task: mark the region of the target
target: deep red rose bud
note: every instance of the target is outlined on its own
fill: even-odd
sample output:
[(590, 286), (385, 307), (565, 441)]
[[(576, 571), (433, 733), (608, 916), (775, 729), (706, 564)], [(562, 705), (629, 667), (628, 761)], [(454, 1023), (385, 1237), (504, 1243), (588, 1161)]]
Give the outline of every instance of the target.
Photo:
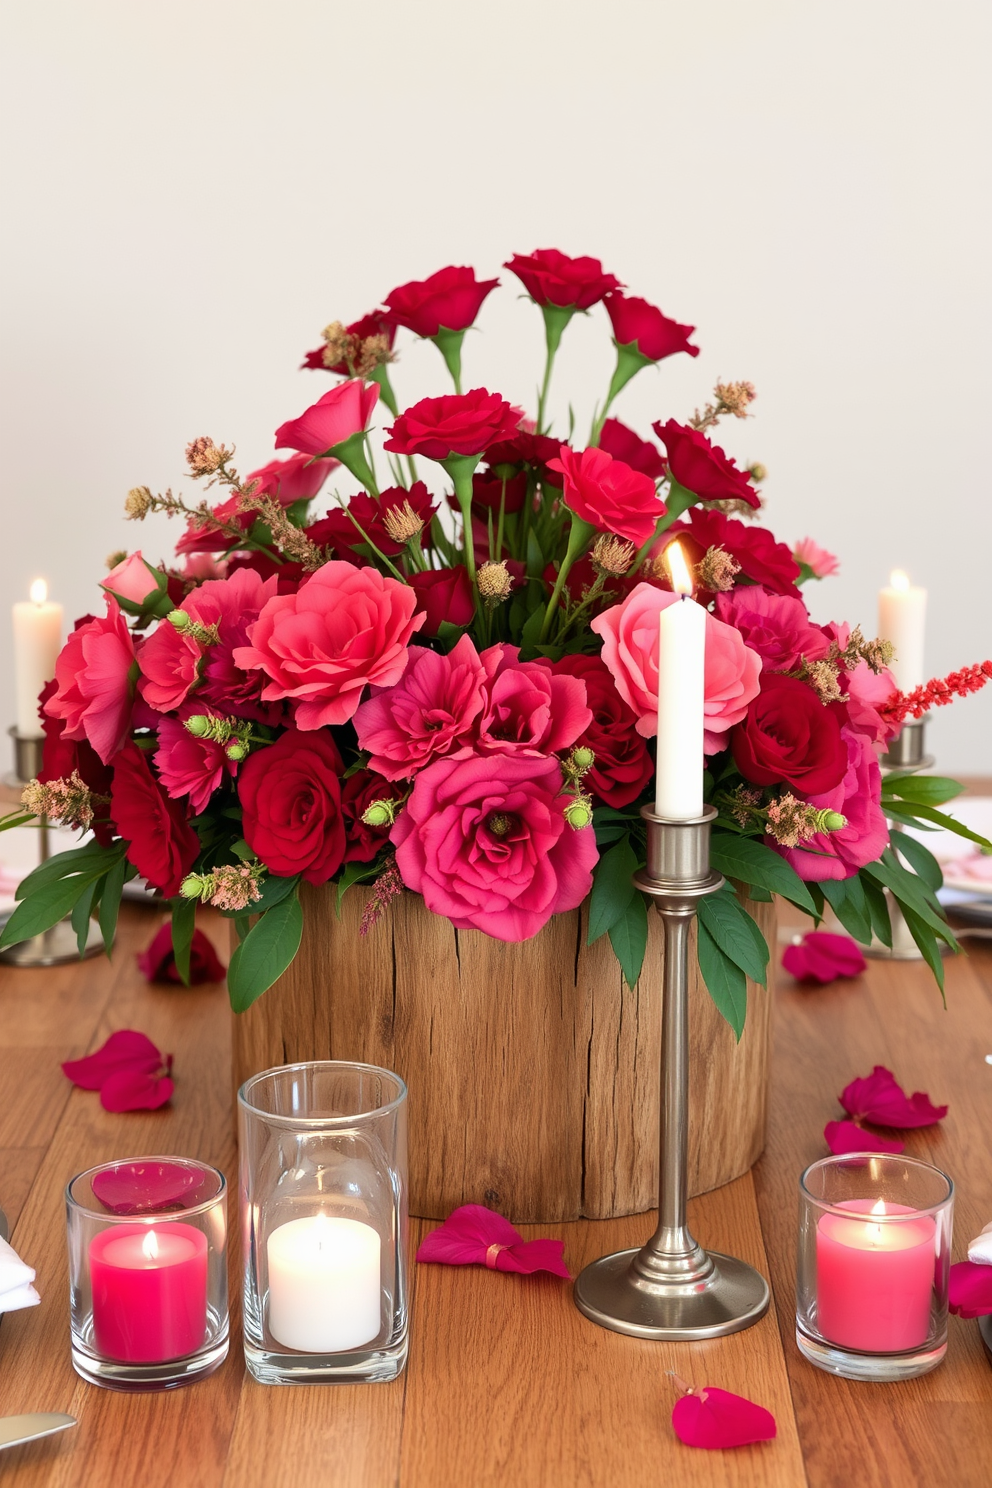
[(733, 732), (732, 750), (735, 762), (746, 780), (761, 785), (788, 784), (807, 795), (816, 795), (834, 789), (843, 778), (847, 767), (847, 746), (841, 735), (842, 708), (835, 704), (825, 706), (814, 691), (800, 679), (777, 673), (762, 674), (760, 693), (749, 706), (746, 718)]
[(754, 509), (760, 507), (760, 496), (751, 483), (747, 472), (743, 471), (720, 448), (715, 446), (699, 431), (670, 420), (663, 424), (659, 421), (653, 424), (654, 431), (665, 444), (668, 469), (676, 482), (701, 500), (743, 500)]
[(585, 310), (598, 303), (610, 291), (620, 288), (620, 282), (612, 274), (604, 273), (600, 260), (590, 257), (572, 258), (556, 249), (539, 249), (528, 255), (515, 254), (504, 266), (516, 275), (534, 301), (541, 306), (549, 305), (576, 310)]
[(634, 470), (643, 473), (657, 482), (665, 472), (665, 460), (653, 442), (641, 439), (635, 432), (615, 418), (608, 418), (603, 425), (598, 446), (615, 458), (621, 460)]
[(250, 848), (272, 873), (286, 877), (301, 873), (308, 883), (326, 883), (341, 866), (346, 848), (341, 792), (342, 759), (327, 729), (301, 732), (293, 728), (280, 736), (275, 743), (252, 754), (241, 768), (237, 789), (243, 809), (243, 833)]
[(696, 327), (683, 325), (667, 317), (658, 309), (642, 299), (623, 295), (614, 290), (604, 300), (613, 327), (615, 340), (619, 347), (634, 346), (638, 354), (647, 361), (656, 362), (682, 351), (694, 357), (699, 355), (699, 348), (689, 344), (689, 339)]
[(481, 388), (465, 393), (423, 399), (400, 415), (388, 431), (389, 436), (383, 447), (395, 453), (411, 455), (419, 454), (440, 461), (452, 456), (479, 456), (489, 445), (510, 438), (516, 433), (519, 415), (499, 394)]
[(462, 627), (470, 623), (475, 613), (474, 595), (467, 571), (461, 563), (450, 568), (413, 573), (408, 578), (408, 584), (415, 591), (418, 609), (427, 612), (421, 633), (425, 637), (436, 637), (443, 622)]
[(418, 336), (426, 338), (435, 337), (440, 330), (462, 331), (472, 325), (485, 298), (499, 284), (499, 280), (476, 281), (474, 268), (449, 266), (438, 271), (424, 281), (413, 281), (392, 290), (385, 300), (390, 323), (407, 328)]

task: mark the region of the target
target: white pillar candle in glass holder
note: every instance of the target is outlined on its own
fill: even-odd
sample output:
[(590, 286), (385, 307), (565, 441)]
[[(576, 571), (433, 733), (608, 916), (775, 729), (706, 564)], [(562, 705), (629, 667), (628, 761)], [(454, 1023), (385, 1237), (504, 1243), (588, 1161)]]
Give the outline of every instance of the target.
[(268, 1277), (268, 1328), (274, 1339), (285, 1347), (307, 1353), (336, 1353), (370, 1343), (381, 1329), (380, 1238), (375, 1229), (356, 1220), (317, 1214), (284, 1223), (270, 1233), (267, 1243)]

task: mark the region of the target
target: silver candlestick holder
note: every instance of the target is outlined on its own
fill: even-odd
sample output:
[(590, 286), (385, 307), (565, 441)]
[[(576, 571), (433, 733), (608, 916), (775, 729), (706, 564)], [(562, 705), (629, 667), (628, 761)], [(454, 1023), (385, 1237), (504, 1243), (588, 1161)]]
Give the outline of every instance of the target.
[(710, 828), (717, 811), (709, 806), (699, 819), (670, 822), (644, 806), (640, 812), (647, 822), (647, 869), (634, 875), (635, 887), (652, 897), (663, 919), (665, 960), (663, 981), (658, 1228), (644, 1247), (609, 1254), (587, 1265), (574, 1283), (574, 1300), (582, 1313), (600, 1326), (635, 1337), (656, 1340), (698, 1340), (726, 1335), (750, 1327), (766, 1314), (770, 1298), (768, 1284), (757, 1271), (734, 1257), (701, 1249), (686, 1223), (687, 1184), (689, 1047), (688, 1040), (688, 958), (690, 930), (700, 897), (719, 891), (725, 879), (709, 865)]
[[(919, 719), (905, 722), (890, 742), (879, 762), (883, 774), (897, 771), (914, 773), (932, 768), (935, 762), (934, 757), (926, 753), (925, 729), (930, 717), (924, 716)], [(892, 946), (888, 947), (875, 937), (864, 953), (873, 958), (910, 961), (924, 959), (891, 892), (885, 890), (892, 934)], [(946, 954), (949, 948), (940, 941), (941, 954)]]
[[(19, 967), (46, 967), (78, 960), (80, 956), (76, 934), (69, 919), (65, 919), (38, 935), (0, 951), (0, 962)], [(44, 739), (23, 736), (14, 725), (7, 731), (14, 742), (15, 772), (5, 778), (5, 785), (24, 786), (38, 776), (43, 767)], [(82, 955), (87, 958), (103, 950), (104, 942), (98, 926), (91, 921)], [(50, 830), (47, 818), (41, 815), (38, 828), (39, 846), (39, 863), (44, 863), (50, 856)], [(9, 917), (9, 915), (0, 916), (0, 929)]]

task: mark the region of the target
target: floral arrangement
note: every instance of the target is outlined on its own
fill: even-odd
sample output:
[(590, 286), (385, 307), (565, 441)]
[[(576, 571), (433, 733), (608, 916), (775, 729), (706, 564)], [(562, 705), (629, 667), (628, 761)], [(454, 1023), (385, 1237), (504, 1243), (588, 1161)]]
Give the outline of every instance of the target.
[[(675, 601), (665, 550), (677, 539), (705, 610), (705, 798), (718, 808), (712, 862), (737, 885), (700, 902), (699, 959), (708, 990), (739, 1034), (744, 1022), (746, 976), (763, 983), (769, 951), (745, 904), (781, 893), (818, 922), (828, 903), (856, 939), (891, 941), (887, 888), (939, 979), (938, 939), (954, 943), (935, 898), (940, 872), (928, 851), (898, 825), (919, 820), (971, 834), (936, 809), (958, 791), (952, 781), (879, 771), (878, 755), (909, 710), (987, 681), (989, 663), (903, 699), (888, 672), (889, 648), (845, 624), (814, 624), (801, 585), (831, 573), (837, 561), (808, 539), (793, 551), (759, 524), (761, 467), (740, 468), (710, 437), (720, 420), (748, 418), (755, 391), (747, 381), (718, 383), (712, 400), (686, 420), (658, 419), (648, 440), (612, 416), (615, 401), (631, 378), (675, 355), (698, 356), (690, 328), (631, 294), (596, 259), (540, 250), (505, 264), (543, 315), (547, 355), (534, 418), (482, 386), (463, 392), (462, 339), (499, 281), (456, 266), (393, 290), (381, 308), (348, 325), (333, 322), (303, 364), (332, 383), (303, 413), (275, 430), (281, 457), (241, 477), (231, 448), (197, 437), (186, 450), (188, 473), (222, 499), (197, 501), (136, 486), (125, 501), (129, 519), (163, 511), (185, 521), (175, 563), (152, 565), (138, 552), (115, 554), (103, 582), (104, 613), (77, 621), (39, 703), (46, 737), (43, 770), (6, 826), (40, 813), (93, 834), (28, 876), (0, 944), (14, 943), (70, 915), (81, 937), (95, 915), (110, 946), (124, 882), (137, 873), (172, 900), (175, 964), (186, 978), (197, 902), (232, 916), (240, 940), (228, 973), (233, 1006), (247, 1008), (290, 964), (302, 936), (299, 886), (372, 884), (362, 928), (368, 931), (396, 893), (410, 889), (455, 926), (518, 942), (589, 898), (588, 938), (608, 935), (630, 984), (639, 974), (647, 937), (647, 909), (630, 876), (645, 858), (641, 806), (653, 783), (660, 611)], [(585, 439), (552, 433), (546, 411), (558, 348), (574, 315), (595, 311), (612, 325), (616, 369)], [(402, 334), (434, 341), (454, 388), (401, 406), (391, 380)], [(378, 475), (369, 431), (388, 409), (383, 449), (390, 483)], [(328, 481), (335, 496), (313, 507)]]

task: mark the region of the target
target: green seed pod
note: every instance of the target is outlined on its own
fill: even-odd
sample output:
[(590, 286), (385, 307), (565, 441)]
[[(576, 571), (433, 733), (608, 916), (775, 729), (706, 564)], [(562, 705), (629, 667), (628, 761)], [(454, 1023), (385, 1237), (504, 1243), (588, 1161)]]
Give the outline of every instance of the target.
[(228, 758), (235, 762), (239, 762), (246, 758), (249, 752), (247, 745), (240, 741), (234, 739), (227, 747), (225, 752)]
[(188, 614), (180, 609), (173, 609), (167, 616), (168, 621), (173, 625), (175, 629), (181, 633), (189, 629), (193, 622)]
[(578, 830), (589, 826), (592, 821), (592, 812), (589, 805), (583, 800), (575, 800), (565, 808), (564, 814), (566, 822), (574, 829)]
[(180, 886), (180, 893), (182, 897), (195, 900), (201, 897), (205, 886), (203, 877), (199, 875), (189, 874), (182, 882)]
[(205, 737), (209, 732), (211, 721), (208, 715), (193, 715), (185, 721), (185, 726), (188, 732), (195, 737), (200, 738)]

